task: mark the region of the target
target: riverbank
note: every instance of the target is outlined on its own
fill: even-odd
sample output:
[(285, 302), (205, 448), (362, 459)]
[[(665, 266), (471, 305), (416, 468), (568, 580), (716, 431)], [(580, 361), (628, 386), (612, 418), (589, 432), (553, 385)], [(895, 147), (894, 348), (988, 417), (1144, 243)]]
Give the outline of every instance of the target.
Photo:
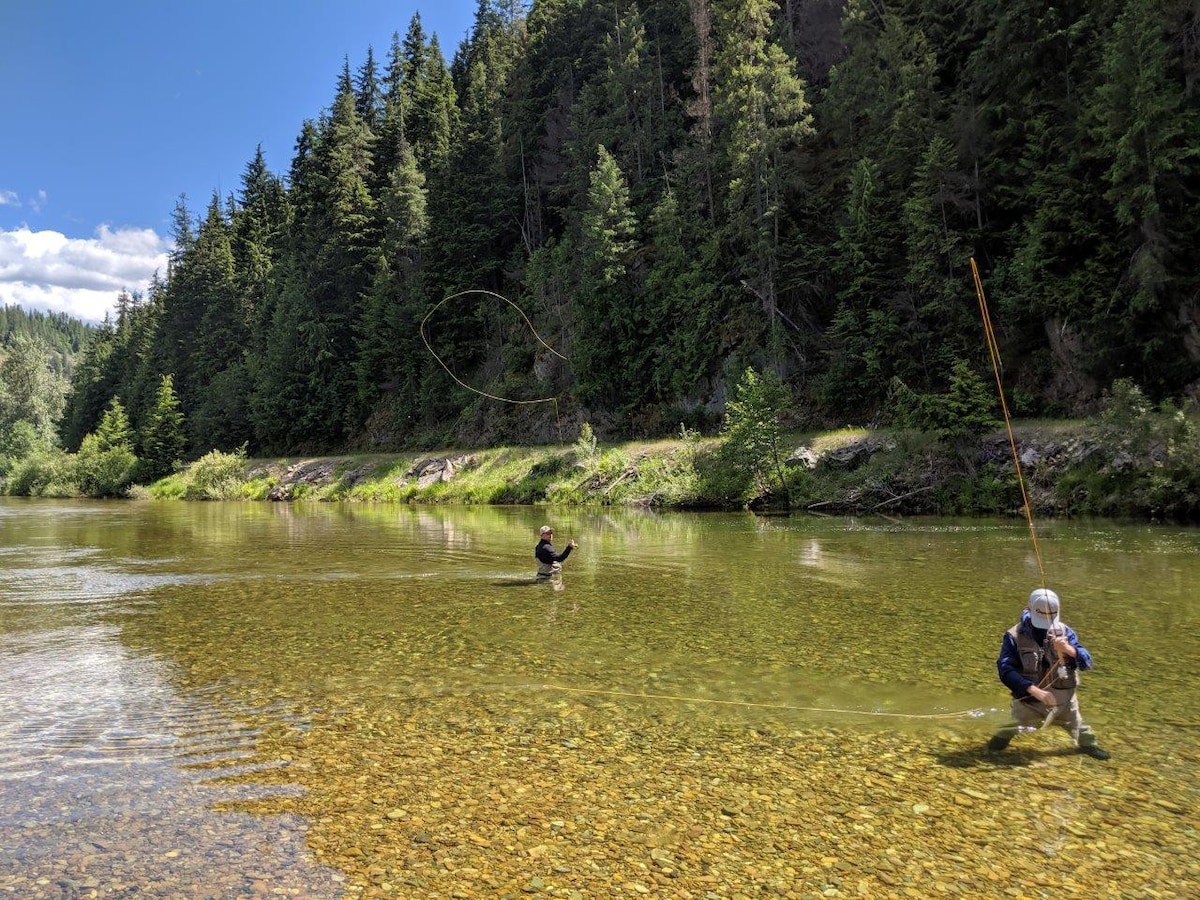
[[(676, 440), (599, 445), (582, 441), (570, 446), (510, 447), (418, 453), (252, 459), (213, 453), (147, 488), (134, 488), (134, 495), (162, 499), (233, 499), (287, 502), (294, 501), (648, 506), (669, 509), (724, 509), (785, 510), (835, 514), (952, 515), (1023, 515), (1023, 496), (1006, 430), (951, 444), (913, 431), (849, 429), (833, 432), (784, 434), (778, 469), (766, 476), (736, 457), (721, 439), (686, 433)], [(1040, 517), (1091, 515), (1177, 522), (1200, 522), (1200, 452), (1188, 419), (1179, 420), (1183, 441), (1159, 429), (1099, 426), (1090, 422), (1041, 422), (1020, 424), (1014, 429), (1015, 449), (1032, 509)]]

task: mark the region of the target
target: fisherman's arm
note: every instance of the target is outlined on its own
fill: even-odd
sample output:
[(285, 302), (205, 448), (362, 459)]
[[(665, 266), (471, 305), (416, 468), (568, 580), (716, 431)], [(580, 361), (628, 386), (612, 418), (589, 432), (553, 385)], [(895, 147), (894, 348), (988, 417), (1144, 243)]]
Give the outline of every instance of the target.
[(998, 676), (1016, 699), (1030, 697), (1048, 705), (1054, 705), (1053, 695), (1038, 686), (1021, 673), (1020, 659), (1014, 638), (1006, 632), (1004, 636), (1000, 653), (997, 662)]

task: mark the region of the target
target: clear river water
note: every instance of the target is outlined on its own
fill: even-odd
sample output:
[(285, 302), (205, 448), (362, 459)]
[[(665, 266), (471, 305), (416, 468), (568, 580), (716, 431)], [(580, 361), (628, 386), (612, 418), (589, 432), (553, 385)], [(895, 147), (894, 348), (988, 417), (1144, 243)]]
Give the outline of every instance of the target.
[[(1024, 520), (858, 519), (606, 510), (310, 504), (37, 501), (0, 498), (0, 897), (704, 896), (1200, 896), (1200, 530), (1091, 521), (1038, 523), (1039, 562)], [(1082, 713), (1113, 757), (1104, 763), (1074, 754), (1069, 735), (1052, 726), (1019, 737), (1005, 754), (984, 751), (988, 735), (1007, 720), (1008, 695), (995, 676), (996, 650), (1043, 571), (1096, 665), (1079, 688)], [(558, 546), (579, 540), (559, 580), (536, 582), (531, 554), (539, 525), (552, 522)]]

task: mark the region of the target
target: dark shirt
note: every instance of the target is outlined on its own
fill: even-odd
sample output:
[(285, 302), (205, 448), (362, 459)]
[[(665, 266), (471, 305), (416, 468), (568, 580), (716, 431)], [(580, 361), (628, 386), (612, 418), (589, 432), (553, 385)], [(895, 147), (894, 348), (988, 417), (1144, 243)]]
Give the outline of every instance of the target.
[[(997, 662), (999, 678), (1009, 689), (1014, 698), (1023, 698), (1028, 696), (1028, 688), (1036, 683), (1023, 675), (1020, 655), (1015, 638), (1006, 630)], [(1073, 630), (1060, 621), (1058, 626), (1076, 652), (1076, 657), (1065, 657), (1064, 664), (1069, 667), (1085, 670), (1092, 668), (1092, 660), (1089, 652), (1082, 646)], [(1019, 631), (1028, 635), (1040, 645), (1044, 646), (1046, 638), (1046, 629), (1034, 628), (1029, 611), (1025, 610), (1017, 627)]]
[(548, 565), (566, 560), (573, 549), (569, 544), (561, 554), (557, 553), (549, 540), (541, 539), (536, 546), (534, 554), (538, 561)]

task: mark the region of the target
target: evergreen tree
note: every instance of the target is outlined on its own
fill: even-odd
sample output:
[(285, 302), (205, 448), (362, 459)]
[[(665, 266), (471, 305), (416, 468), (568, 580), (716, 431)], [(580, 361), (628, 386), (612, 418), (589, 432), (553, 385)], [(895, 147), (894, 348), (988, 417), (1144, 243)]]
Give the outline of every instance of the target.
[[(960, 228), (961, 203), (952, 186), (952, 174), (958, 167), (954, 152), (946, 138), (935, 136), (914, 174), (914, 181), (904, 208), (906, 262), (905, 289), (911, 301), (911, 317), (904, 324), (904, 339), (899, 357), (912, 360), (913, 369), (920, 371), (922, 386), (944, 386), (954, 362), (962, 358), (975, 345), (973, 308), (964, 301), (964, 284), (970, 256), (970, 242)], [(897, 366), (903, 378), (906, 367)]]
[(175, 247), (145, 298), (126, 292), (77, 360), (74, 333), (8, 308), (0, 311), (0, 355), (28, 330), (54, 346), (47, 369), (73, 377), (59, 437), (78, 448), (119, 395), (140, 435), (152, 417), (163, 375), (170, 372), (193, 452), (248, 443), (267, 451), (379, 446), (459, 436), (544, 435), (543, 424), (483, 405), (449, 381), (422, 344), (418, 327), (434, 304), (470, 288), (517, 298), (552, 345), (575, 347), (571, 366), (527, 345), (525, 322), (502, 304), (465, 299), (441, 306), (429, 332), (437, 354), (472, 384), (492, 383), (509, 396), (562, 394), (574, 384), (591, 420), (609, 434), (660, 433), (681, 410), (716, 409), (730, 376), (752, 360), (781, 374), (816, 417), (871, 421), (890, 409), (885, 388), (898, 378), (919, 398), (942, 398), (958, 367), (981, 356), (967, 258), (982, 264), (1010, 378), (1026, 412), (1080, 413), (1119, 375), (1136, 377), (1155, 398), (1181, 394), (1200, 365), (1193, 307), (1200, 283), (1188, 251), (1200, 241), (1200, 92), (1194, 4), (1180, 0), (1009, 0), (787, 0), (612, 0), (479, 0), (474, 25), (449, 65), (417, 16), (392, 40), (386, 73), (379, 73), (372, 48), (357, 71), (345, 60), (330, 107), (302, 125), (286, 180), (271, 174), (257, 149), (236, 196), (215, 196), (197, 220), (181, 195), (172, 216)]
[(735, 464), (746, 469), (754, 478), (760, 491), (769, 491), (773, 479), (786, 503), (790, 505), (789, 488), (783, 465), (783, 438), (782, 419), (791, 401), (787, 386), (777, 374), (769, 370), (761, 374), (747, 367), (734, 389), (733, 395), (726, 407), (723, 450)]
[(599, 147), (588, 193), (588, 204), (582, 220), (580, 244), (581, 266), (573, 358), (578, 393), (584, 404), (598, 404), (607, 408), (627, 406), (631, 398), (623, 388), (640, 391), (650, 360), (638, 344), (642, 325), (638, 318), (635, 292), (627, 277), (635, 249), (636, 220), (631, 210), (627, 181), (615, 160), (604, 147)]
[(239, 297), (241, 301), (243, 318), (251, 335), (251, 346), (257, 350), (262, 347), (265, 325), (269, 320), (268, 302), (271, 295), (272, 279), (282, 248), (283, 235), (288, 225), (288, 205), (285, 187), (280, 179), (268, 170), (260, 144), (243, 174), (238, 208), (232, 220), (230, 240)]
[(411, 146), (422, 171), (428, 173), (443, 165), (449, 152), (457, 116), (455, 88), (436, 36), (428, 38), (423, 29), (419, 14), (414, 13), (402, 44), (400, 58), (393, 56), (390, 72), (388, 100), (401, 127), (400, 134)]
[(147, 416), (140, 435), (140, 462), (139, 477), (148, 482), (157, 480), (172, 473), (183, 458), (186, 446), (184, 419), (178, 399), (175, 394), (171, 375), (164, 375), (161, 379), (155, 401)]
[(899, 324), (894, 314), (883, 302), (887, 290), (886, 239), (879, 234), (885, 226), (879, 207), (879, 170), (871, 159), (864, 157), (857, 162), (852, 175), (846, 210), (833, 251), (833, 268), (841, 288), (837, 295), (838, 307), (828, 331), (829, 351), (822, 387), (822, 400), (831, 412), (849, 407), (868, 410), (881, 401), (890, 373), (890, 349), (899, 339)]
[(657, 165), (657, 151), (664, 149), (656, 134), (656, 129), (662, 127), (656, 118), (658, 110), (651, 99), (654, 95), (656, 79), (641, 13), (635, 4), (629, 3), (619, 14), (601, 43), (600, 52), (603, 67), (596, 78), (581, 91), (576, 112), (579, 128), (577, 143), (584, 158), (590, 156), (599, 142), (611, 147), (614, 157), (635, 183), (641, 184), (649, 169)]
[[(519, 231), (513, 214), (514, 194), (505, 177), (504, 154), (503, 99), (512, 62), (507, 50), (516, 39), (486, 2), (480, 5), (470, 39), (461, 47), (454, 64), (462, 73), (454, 88), (462, 104), (453, 143), (444, 165), (437, 167), (429, 179), (429, 206), (439, 212), (431, 220), (424, 256), (424, 284), (430, 298), (441, 300), (465, 289), (504, 291), (504, 268), (519, 243)], [(436, 350), (441, 358), (453, 360), (462, 372), (473, 371), (502, 344), (502, 335), (485, 304), (465, 302), (446, 306), (438, 322)], [(426, 385), (425, 408), (440, 416), (462, 405), (462, 395), (446, 392), (446, 384), (439, 375)]]
[(96, 330), (88, 346), (75, 365), (60, 432), (60, 437), (64, 448), (70, 451), (78, 448), (85, 435), (98, 424), (105, 408), (118, 389), (115, 365), (120, 359), (120, 354), (115, 354), (118, 344), (116, 328), (108, 316)]
[(93, 436), (94, 436), (96, 449), (101, 452), (117, 449), (133, 450), (133, 431), (127, 414), (123, 405), (118, 397), (113, 397), (110, 401)]
[(355, 106), (359, 119), (370, 129), (375, 130), (379, 125), (382, 106), (382, 96), (377, 67), (372, 46), (368, 46), (366, 59), (358, 71), (354, 84)]
[(647, 315), (645, 338), (653, 350), (653, 364), (645, 366), (644, 382), (634, 386), (652, 393), (652, 399), (663, 405), (694, 396), (702, 380), (714, 372), (721, 350), (715, 264), (717, 253), (716, 240), (710, 231), (706, 237), (700, 222), (685, 214), (674, 190), (667, 190), (651, 212), (649, 223), (651, 257), (645, 287)]
[(720, 156), (726, 179), (722, 207), (724, 241), (737, 275), (761, 303), (768, 329), (778, 326), (779, 296), (778, 278), (786, 197), (795, 188), (794, 151), (812, 129), (805, 89), (794, 64), (774, 38), (775, 0), (724, 0), (716, 7), (719, 48), (715, 58), (714, 116), (719, 123)]
[(404, 142), (381, 201), (386, 223), (382, 254), (357, 337), (357, 403), (350, 412), (348, 426), (357, 431), (372, 413), (385, 393), (392, 394), (404, 411), (396, 413), (402, 419), (410, 420), (417, 396), (425, 353), (419, 337), (421, 293), (419, 275), (421, 261), (420, 248), (429, 226), (425, 180), (408, 145)]
[[(1200, 135), (1195, 112), (1186, 108), (1182, 88), (1173, 73), (1178, 57), (1166, 41), (1163, 5), (1153, 0), (1128, 0), (1116, 21), (1104, 54), (1103, 77), (1097, 87), (1093, 104), (1094, 134), (1108, 167), (1103, 175), (1109, 187), (1104, 196), (1112, 203), (1116, 221), (1123, 231), (1119, 241), (1123, 258), (1129, 260), (1126, 274), (1130, 287), (1128, 314), (1142, 325), (1150, 324), (1143, 313), (1164, 308), (1170, 279), (1176, 268), (1176, 240), (1190, 227), (1186, 220), (1195, 208), (1187, 177), (1200, 153), (1195, 142)], [(1154, 356), (1167, 350), (1160, 345), (1146, 348)]]

